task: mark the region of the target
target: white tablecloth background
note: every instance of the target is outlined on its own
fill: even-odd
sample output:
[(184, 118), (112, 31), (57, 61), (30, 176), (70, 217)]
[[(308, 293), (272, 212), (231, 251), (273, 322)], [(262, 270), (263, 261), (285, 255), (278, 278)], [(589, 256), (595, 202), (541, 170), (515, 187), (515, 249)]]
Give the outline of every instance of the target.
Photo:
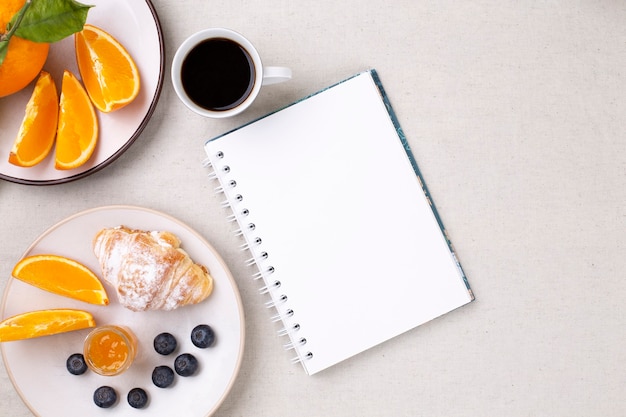
[[(5, 287), (13, 265), (32, 241), (49, 226), (81, 210), (109, 204), (134, 204), (163, 211), (189, 224), (209, 240), (226, 259), (240, 287), (246, 314), (246, 351), (239, 377), (217, 416), (551, 416), (623, 416), (626, 405), (626, 334), (623, 301), (626, 294), (626, 143), (626, 4), (619, 1), (369, 1), (245, 1), (153, 0), (164, 30), (168, 72), (176, 47), (191, 33), (209, 26), (225, 26), (244, 33), (256, 45), (266, 64), (291, 66), (293, 81), (264, 89), (250, 111), (227, 121), (206, 120), (190, 112), (177, 99), (167, 76), (158, 107), (143, 134), (119, 160), (93, 176), (64, 185), (36, 187), (0, 182), (0, 290)], [(478, 299), (473, 303), (310, 378), (289, 360), (243, 263), (247, 255), (241, 252), (201, 166), (204, 140), (287, 104), (357, 72), (372, 67), (377, 69)], [(31, 416), (0, 365), (0, 416)]]

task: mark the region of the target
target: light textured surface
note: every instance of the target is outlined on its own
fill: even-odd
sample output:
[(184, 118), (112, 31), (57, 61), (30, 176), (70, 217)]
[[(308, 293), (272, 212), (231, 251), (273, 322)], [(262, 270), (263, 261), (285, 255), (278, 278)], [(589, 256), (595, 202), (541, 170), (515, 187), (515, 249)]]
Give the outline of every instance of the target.
[[(160, 210), (181, 219), (207, 238), (225, 258), (239, 284), (247, 317), (247, 347), (239, 379), (216, 416), (509, 416), (621, 416), (625, 411), (626, 367), (624, 296), (626, 292), (626, 158), (624, 138), (626, 108), (626, 7), (621, 1), (469, 2), (434, 1), (230, 1), (153, 1), (164, 29), (168, 69), (176, 47), (193, 32), (214, 25), (239, 30), (254, 42), (266, 64), (291, 66), (295, 78), (288, 83), (265, 88), (250, 111), (227, 121), (207, 120), (193, 114), (177, 100), (168, 77), (154, 116), (141, 137), (117, 162), (91, 177), (65, 185), (36, 187), (0, 182), (1, 213), (0, 284), (3, 290), (13, 265), (31, 242), (52, 224), (80, 210), (108, 204), (133, 204)], [(476, 302), (310, 378), (296, 365), (291, 365), (260, 298), (241, 251), (201, 165), (203, 141), (371, 66), (377, 69), (477, 297)], [(0, 415), (19, 417), (30, 416), (3, 369), (0, 373)]]

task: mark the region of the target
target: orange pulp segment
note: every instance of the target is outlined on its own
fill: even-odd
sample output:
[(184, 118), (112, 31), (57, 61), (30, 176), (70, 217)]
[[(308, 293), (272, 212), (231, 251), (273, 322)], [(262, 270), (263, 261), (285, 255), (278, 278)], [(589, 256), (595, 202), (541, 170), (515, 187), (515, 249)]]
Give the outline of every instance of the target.
[(71, 309), (49, 309), (22, 313), (6, 319), (0, 323), (0, 342), (20, 340), (33, 338), (61, 333), (93, 327), (95, 327), (95, 321), (92, 315), (87, 311)]
[(102, 112), (112, 112), (125, 106), (131, 102), (137, 97), (140, 87), (140, 78), (138, 69), (134, 61), (124, 46), (108, 33), (100, 28), (87, 23), (81, 32), (75, 33), (75, 50), (78, 66), (83, 83), (95, 107)]
[(12, 164), (23, 167), (32, 167), (46, 158), (53, 146), (57, 128), (59, 100), (55, 83), (50, 74), (42, 70), (26, 107), (25, 115), (9, 155), (8, 161)]
[(95, 149), (98, 137), (98, 120), (93, 106), (85, 90), (80, 82), (71, 72), (66, 70), (63, 75), (59, 109), (59, 116), (57, 132), (57, 140), (55, 152), (55, 168), (61, 170), (78, 168), (88, 161)]
[(107, 305), (109, 301), (107, 294), (99, 278), (89, 268), (74, 260), (59, 255), (41, 254), (26, 257), (22, 259), (14, 266), (12, 274), (15, 278), (44, 290), (60, 295), (96, 305)]

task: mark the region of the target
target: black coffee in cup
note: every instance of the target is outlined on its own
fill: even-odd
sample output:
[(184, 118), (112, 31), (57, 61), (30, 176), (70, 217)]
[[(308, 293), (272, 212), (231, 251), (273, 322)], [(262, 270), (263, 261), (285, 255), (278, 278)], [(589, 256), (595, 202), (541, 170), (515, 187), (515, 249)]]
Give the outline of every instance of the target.
[(186, 94), (196, 104), (208, 110), (215, 111), (225, 111), (236, 107), (248, 97), (254, 87), (255, 77), (255, 69), (253, 61), (248, 52), (239, 44), (229, 39), (221, 38), (213, 38), (201, 42), (194, 46), (184, 58), (181, 69), (181, 81)]

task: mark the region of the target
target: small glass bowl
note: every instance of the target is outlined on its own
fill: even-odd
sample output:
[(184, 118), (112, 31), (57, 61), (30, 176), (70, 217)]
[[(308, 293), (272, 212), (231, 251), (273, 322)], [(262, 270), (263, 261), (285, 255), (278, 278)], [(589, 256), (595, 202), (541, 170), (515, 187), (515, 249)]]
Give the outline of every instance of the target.
[(115, 325), (104, 325), (94, 329), (89, 333), (84, 342), (83, 353), (87, 367), (100, 375), (109, 376), (119, 375), (130, 367), (135, 359), (137, 348), (137, 343), (135, 335), (126, 327)]

